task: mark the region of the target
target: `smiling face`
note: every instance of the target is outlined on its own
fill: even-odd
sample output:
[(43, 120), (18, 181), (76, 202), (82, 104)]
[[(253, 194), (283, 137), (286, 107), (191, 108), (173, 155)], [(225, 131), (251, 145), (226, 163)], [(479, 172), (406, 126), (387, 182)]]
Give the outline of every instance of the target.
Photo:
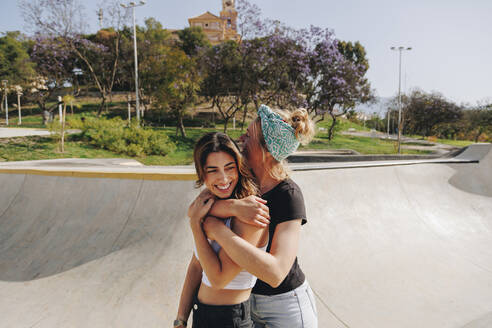
[(219, 198), (229, 198), (232, 194), (238, 182), (238, 178), (239, 178), (237, 165), (234, 157), (227, 153), (222, 151), (217, 152), (213, 152), (208, 155), (204, 168), (205, 175), (204, 180), (205, 185), (213, 194)]

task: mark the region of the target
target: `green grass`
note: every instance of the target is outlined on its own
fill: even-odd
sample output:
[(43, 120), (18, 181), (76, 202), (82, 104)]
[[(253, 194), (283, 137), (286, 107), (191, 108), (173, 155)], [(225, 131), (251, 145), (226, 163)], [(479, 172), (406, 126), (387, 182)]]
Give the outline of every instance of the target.
[(22, 117), (22, 124), (18, 126), (18, 117), (10, 118), (9, 119), (9, 127), (14, 128), (44, 128), (46, 127), (42, 125), (42, 120), (40, 116), (39, 117), (39, 118), (35, 116), (25, 116), (27, 117)]
[(129, 158), (128, 156), (124, 156), (108, 151), (101, 149), (97, 149), (81, 141), (71, 141), (69, 140), (65, 142), (65, 153), (59, 152), (58, 144), (53, 137), (45, 137), (33, 136), (31, 137), (13, 138), (7, 141), (0, 139), (0, 161), (18, 161), (39, 160), (48, 159), (71, 158), (114, 158), (118, 157)]
[[(127, 156), (100, 149), (88, 144), (76, 135), (70, 135), (65, 144), (65, 153), (60, 153), (55, 139), (51, 137), (35, 137), (15, 138), (8, 140), (0, 140), (0, 161), (16, 161), (63, 158), (131, 158)], [(308, 146), (301, 146), (301, 150), (351, 149), (363, 154), (395, 154), (397, 149), (396, 142), (374, 138), (345, 135), (336, 132), (334, 139), (330, 141), (327, 135), (330, 122), (321, 122), (317, 126), (326, 129), (318, 132), (313, 141)], [(176, 136), (174, 127), (157, 127), (153, 129), (168, 136), (177, 146), (177, 150), (166, 156), (156, 156), (134, 157), (134, 159), (146, 165), (187, 165), (192, 163), (192, 154), (194, 145), (199, 138), (207, 132), (223, 130), (223, 125), (218, 124), (215, 128), (186, 128), (187, 137)], [(42, 127), (42, 118), (39, 112), (27, 115), (30, 110), (26, 110), (26, 115), (23, 119), (22, 127)], [(73, 117), (83, 117), (96, 116), (97, 104), (83, 104), (82, 109), (76, 109)], [(367, 131), (371, 130), (346, 120), (340, 120), (336, 131), (344, 131), (352, 128), (358, 131)], [(465, 146), (473, 143), (468, 141), (455, 141), (438, 139), (437, 142), (451, 144), (459, 146)], [(227, 132), (232, 138), (237, 139), (242, 133), (239, 127), (233, 131), (231, 123)], [(429, 151), (401, 149), (403, 154), (429, 154)], [(17, 118), (13, 116), (11, 126), (16, 128)]]
[(427, 141), (443, 144), (450, 145), (458, 147), (463, 147), (468, 146), (474, 143), (474, 141), (466, 140), (459, 140), (445, 139), (441, 139), (433, 137), (425, 137), (418, 135), (407, 135), (407, 137), (408, 137), (420, 140), (429, 140)]
[[(97, 148), (81, 140), (75, 135), (71, 135), (66, 140), (64, 153), (59, 152), (58, 145), (54, 137), (31, 137), (13, 138), (9, 140), (0, 139), (0, 161), (17, 161), (68, 158), (131, 158), (124, 155)], [(192, 155), (194, 144), (204, 133), (215, 131), (223, 131), (223, 124), (217, 124), (215, 129), (193, 128), (186, 128), (186, 137), (177, 136), (175, 127), (161, 128), (153, 128), (161, 133), (168, 135), (177, 146), (177, 151), (165, 156), (157, 156), (135, 157), (134, 159), (146, 165), (186, 165), (192, 163)], [(47, 128), (42, 123), (42, 116), (38, 108), (23, 108), (22, 125), (17, 125), (18, 117), (13, 115), (13, 111), (9, 112), (9, 128)], [(67, 107), (67, 114), (68, 122), (71, 118), (96, 117), (97, 104), (91, 103), (82, 103), (80, 109), (74, 108), (74, 115), (71, 115), (69, 107)], [(233, 138), (237, 139), (242, 133), (240, 129), (232, 130), (232, 121), (227, 132)], [(113, 117), (115, 112), (114, 108), (123, 106), (119, 103), (110, 104), (111, 111), (107, 114), (102, 110), (102, 116)], [(59, 110), (55, 110), (56, 115)]]
[(411, 142), (402, 142), (401, 145), (416, 146), (429, 147), (433, 147), (434, 145), (435, 144), (427, 143)]
[(459, 147), (463, 147), (468, 146), (474, 143), (473, 141), (463, 140), (453, 140), (441, 139), (437, 139), (437, 143), (445, 144)]
[[(351, 149), (360, 153), (361, 154), (395, 154), (397, 151), (397, 145), (395, 141), (389, 141), (376, 138), (363, 137), (337, 134), (331, 141), (329, 140), (326, 132), (322, 133), (318, 133), (311, 143), (306, 146), (301, 146), (300, 150), (316, 150), (339, 149)], [(412, 150), (402, 149), (402, 154), (430, 154), (431, 151)]]
[[(65, 152), (61, 153), (58, 148), (58, 144), (54, 137), (40, 137), (36, 136), (10, 139), (0, 142), (0, 161), (18, 161), (65, 158), (131, 158), (131, 157), (97, 148), (80, 140), (77, 135), (70, 135), (65, 143)], [(329, 141), (326, 132), (320, 132), (308, 146), (300, 146), (302, 150), (350, 149), (352, 149), (362, 154), (394, 154), (396, 150), (395, 142), (356, 136), (336, 135), (333, 140)], [(192, 153), (195, 142), (204, 134), (208, 132), (217, 131), (217, 129), (186, 128), (187, 137), (175, 136), (175, 128), (155, 128), (161, 133), (168, 135), (177, 146), (177, 151), (165, 156), (134, 157), (134, 159), (146, 165), (185, 165), (192, 164)], [(236, 139), (242, 134), (239, 129), (234, 130), (230, 129), (227, 134)], [(425, 154), (429, 151), (403, 150), (403, 154)]]

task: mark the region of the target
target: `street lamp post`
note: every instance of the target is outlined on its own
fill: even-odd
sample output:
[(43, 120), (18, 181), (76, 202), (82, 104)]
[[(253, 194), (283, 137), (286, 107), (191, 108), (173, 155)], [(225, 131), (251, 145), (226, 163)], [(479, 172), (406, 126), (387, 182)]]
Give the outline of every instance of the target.
[(129, 93), (127, 96), (128, 115), (128, 124), (132, 123), (131, 122), (131, 96)]
[(138, 124), (140, 121), (139, 103), (138, 86), (138, 69), (137, 48), (136, 32), (135, 13), (135, 7), (142, 6), (147, 2), (145, 1), (140, 1), (138, 5), (136, 3), (132, 1), (127, 4), (119, 4), (124, 8), (132, 8), (133, 14), (133, 31), (134, 47), (135, 69), (135, 82), (136, 104), (136, 113)]
[(6, 123), (7, 127), (9, 125), (8, 116), (8, 108), (7, 91), (7, 86), (8, 80), (2, 80), (2, 83), (4, 87), (5, 106), (6, 116)]
[(391, 112), (389, 107), (388, 106), (387, 119), (387, 137), (389, 140), (390, 136), (390, 116)]
[(58, 101), (59, 117), (60, 124), (61, 123), (63, 123), (63, 114), (62, 107), (63, 101), (61, 96), (59, 96), (57, 97)]
[(79, 76), (83, 75), (83, 73), (82, 69), (75, 67), (72, 71), (75, 77), (74, 76), (73, 82), (76, 86), (76, 87), (73, 91), (74, 96), (78, 95), (80, 91), (80, 87)]
[(402, 51), (406, 50), (408, 51), (412, 49), (413, 48), (409, 47), (400, 46), (398, 47), (391, 47), (390, 49), (392, 50), (399, 51), (399, 77), (398, 98), (398, 154), (402, 153), (401, 152), (401, 130), (402, 126), (401, 117), (401, 107), (402, 109), (401, 100), (401, 65)]
[(20, 98), (23, 93), (19, 90), (17, 90), (17, 97), (18, 113), (19, 119), (17, 124), (20, 125), (22, 124), (21, 106)]

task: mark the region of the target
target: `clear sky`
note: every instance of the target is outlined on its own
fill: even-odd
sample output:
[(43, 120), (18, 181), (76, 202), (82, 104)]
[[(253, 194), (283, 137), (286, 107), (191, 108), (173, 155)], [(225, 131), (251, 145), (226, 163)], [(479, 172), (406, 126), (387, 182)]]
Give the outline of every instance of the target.
[[(289, 0), (249, 0), (261, 8), (264, 17), (277, 19), (293, 27), (308, 27), (310, 24), (333, 29), (337, 38), (348, 41), (359, 41), (366, 48), (370, 65), (368, 77), (378, 96), (389, 97), (397, 93), (398, 85), (398, 53), (390, 50), (391, 46), (411, 46), (413, 50), (403, 53), (402, 68), (402, 86), (404, 90), (418, 87), (426, 91), (437, 91), (453, 101), (474, 104), (479, 100), (492, 99), (492, 0), (342, 0), (305, 0), (301, 1)], [(221, 0), (147, 0), (147, 4), (137, 8), (137, 24), (142, 24), (145, 18), (153, 17), (169, 28), (182, 28), (188, 26), (187, 18), (197, 16), (208, 10), (217, 15), (221, 8)], [(17, 30), (24, 30), (24, 24), (15, 0), (0, 0), (0, 31)], [(98, 27), (96, 15), (97, 4), (102, 0), (84, 0), (83, 2), (93, 30)]]

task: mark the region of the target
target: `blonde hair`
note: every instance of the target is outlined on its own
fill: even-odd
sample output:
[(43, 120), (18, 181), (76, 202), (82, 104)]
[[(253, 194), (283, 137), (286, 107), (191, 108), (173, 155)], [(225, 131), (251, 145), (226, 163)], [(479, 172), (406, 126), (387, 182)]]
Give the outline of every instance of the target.
[[(252, 126), (252, 133), (255, 138), (262, 153), (262, 157), (265, 169), (269, 175), (271, 177), (276, 180), (284, 180), (289, 177), (291, 172), (287, 165), (286, 160), (278, 161), (272, 156), (268, 156), (270, 164), (267, 161), (267, 153), (269, 154), (261, 127), (261, 121), (259, 117), (257, 117)], [(288, 111), (276, 109), (275, 112), (279, 114), (295, 131), (295, 134), (300, 143), (304, 145), (308, 144), (314, 136), (315, 132), (314, 125), (308, 114), (307, 110), (303, 108), (300, 108), (293, 111)]]
[(223, 133), (217, 132), (212, 132), (206, 134), (199, 139), (195, 145), (193, 154), (195, 167), (198, 178), (194, 185), (198, 188), (204, 184), (206, 174), (205, 169), (205, 164), (210, 153), (217, 152), (224, 152), (232, 156), (235, 160), (238, 171), (238, 182), (232, 195), (234, 198), (239, 199), (252, 195), (258, 194), (258, 189), (253, 176), (247, 164), (234, 141), (230, 137)]
[(293, 111), (275, 110), (295, 131), (296, 137), (301, 144), (304, 145), (308, 144), (314, 136), (315, 132), (314, 124), (310, 118), (308, 113), (306, 109), (302, 108), (299, 108)]

